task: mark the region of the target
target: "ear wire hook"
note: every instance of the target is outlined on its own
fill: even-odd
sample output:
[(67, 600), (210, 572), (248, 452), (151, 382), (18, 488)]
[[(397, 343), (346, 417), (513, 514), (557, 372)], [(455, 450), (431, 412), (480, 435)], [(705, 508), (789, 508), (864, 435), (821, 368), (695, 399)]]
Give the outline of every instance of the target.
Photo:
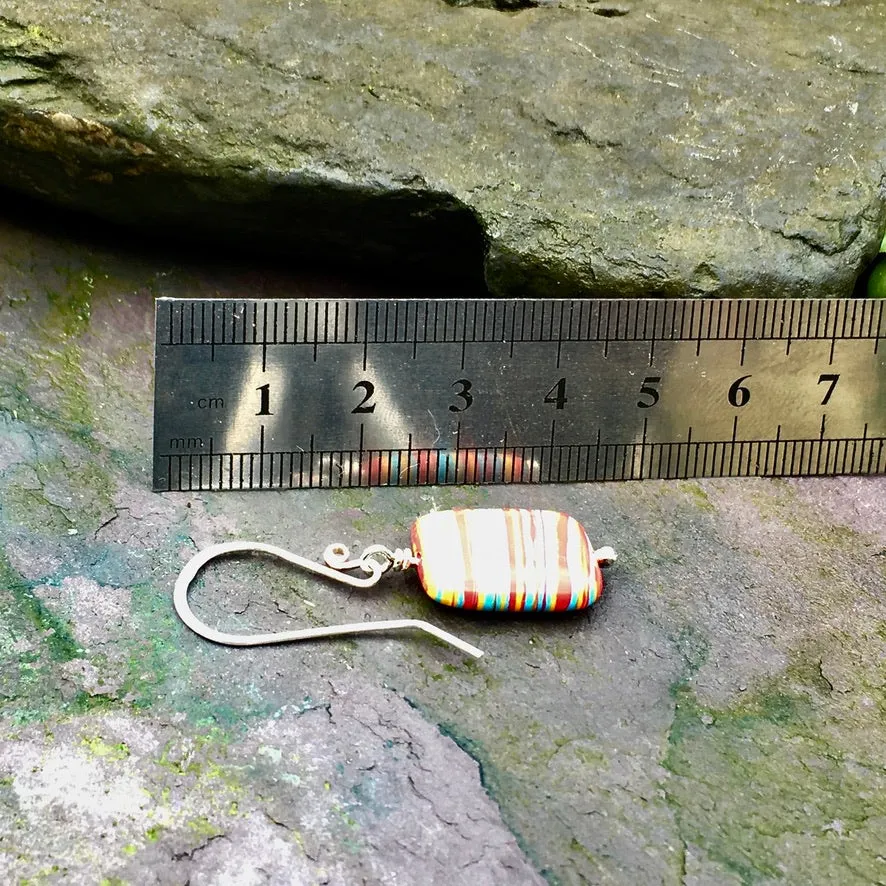
[[(239, 647), (277, 644), (336, 636), (411, 629), (421, 630), (475, 658), (483, 656), (483, 651), (433, 624), (418, 619), (397, 619), (252, 634), (236, 634), (219, 631), (205, 624), (191, 609), (188, 598), (190, 586), (202, 568), (214, 559), (236, 553), (265, 553), (312, 572), (357, 588), (367, 588), (375, 585), (389, 569), (404, 570), (420, 562), (409, 549), (390, 550), (381, 544), (368, 547), (359, 558), (349, 559), (349, 549), (342, 544), (331, 544), (324, 552), (325, 564), (316, 562), (275, 546), (258, 542), (233, 541), (213, 545), (195, 555), (183, 568), (175, 583), (173, 599), (175, 609), (183, 623), (200, 636), (215, 643)], [(364, 578), (348, 574), (344, 571), (358, 568), (369, 575)]]

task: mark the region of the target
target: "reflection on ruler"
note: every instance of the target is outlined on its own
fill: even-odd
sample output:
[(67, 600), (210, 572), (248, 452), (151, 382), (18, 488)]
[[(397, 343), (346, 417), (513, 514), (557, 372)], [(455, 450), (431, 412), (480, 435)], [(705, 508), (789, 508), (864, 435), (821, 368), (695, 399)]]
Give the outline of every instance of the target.
[(711, 476), (867, 474), (886, 471), (886, 348), (882, 348), (884, 302), (867, 300), (677, 300), (483, 300), (161, 299), (157, 302), (154, 449), (155, 490), (255, 489), (485, 483), (525, 483)]

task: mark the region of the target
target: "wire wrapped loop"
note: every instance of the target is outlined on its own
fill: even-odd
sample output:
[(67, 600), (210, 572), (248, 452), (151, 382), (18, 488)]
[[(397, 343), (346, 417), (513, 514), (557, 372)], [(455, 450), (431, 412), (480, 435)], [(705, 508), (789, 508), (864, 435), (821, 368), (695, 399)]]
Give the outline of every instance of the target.
[(348, 547), (341, 543), (332, 543), (324, 550), (323, 559), (327, 566), (338, 571), (345, 571), (359, 568), (367, 574), (380, 576), (389, 570), (404, 571), (419, 564), (420, 559), (414, 555), (411, 548), (400, 548), (392, 550), (383, 545), (378, 544), (367, 547), (358, 558), (351, 559)]

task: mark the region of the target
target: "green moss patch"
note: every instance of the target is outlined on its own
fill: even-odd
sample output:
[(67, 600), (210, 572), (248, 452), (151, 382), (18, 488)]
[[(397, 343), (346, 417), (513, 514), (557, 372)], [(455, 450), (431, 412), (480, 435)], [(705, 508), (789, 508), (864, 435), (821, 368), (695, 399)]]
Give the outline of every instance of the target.
[(781, 679), (727, 709), (704, 708), (687, 685), (675, 687), (675, 716), (663, 765), (672, 773), (663, 785), (684, 842), (701, 848), (712, 859), (733, 872), (747, 886), (775, 880), (796, 883), (830, 882), (848, 884), (883, 882), (883, 823), (886, 819), (886, 773), (883, 760), (861, 760), (832, 741), (825, 723), (828, 716), (814, 697)]

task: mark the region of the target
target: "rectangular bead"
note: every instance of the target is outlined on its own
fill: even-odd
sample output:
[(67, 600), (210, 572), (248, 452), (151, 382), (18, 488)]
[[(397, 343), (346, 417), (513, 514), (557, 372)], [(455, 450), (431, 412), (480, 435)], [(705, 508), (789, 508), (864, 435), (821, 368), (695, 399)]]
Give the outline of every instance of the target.
[(420, 559), (418, 570), (424, 589), (436, 602), (460, 608), (519, 611), (558, 611), (583, 608), (596, 601), (602, 589), (602, 578), (589, 540), (583, 528), (574, 518), (556, 511), (519, 509), (457, 509), (430, 513), (419, 518), (412, 527), (412, 549)]

